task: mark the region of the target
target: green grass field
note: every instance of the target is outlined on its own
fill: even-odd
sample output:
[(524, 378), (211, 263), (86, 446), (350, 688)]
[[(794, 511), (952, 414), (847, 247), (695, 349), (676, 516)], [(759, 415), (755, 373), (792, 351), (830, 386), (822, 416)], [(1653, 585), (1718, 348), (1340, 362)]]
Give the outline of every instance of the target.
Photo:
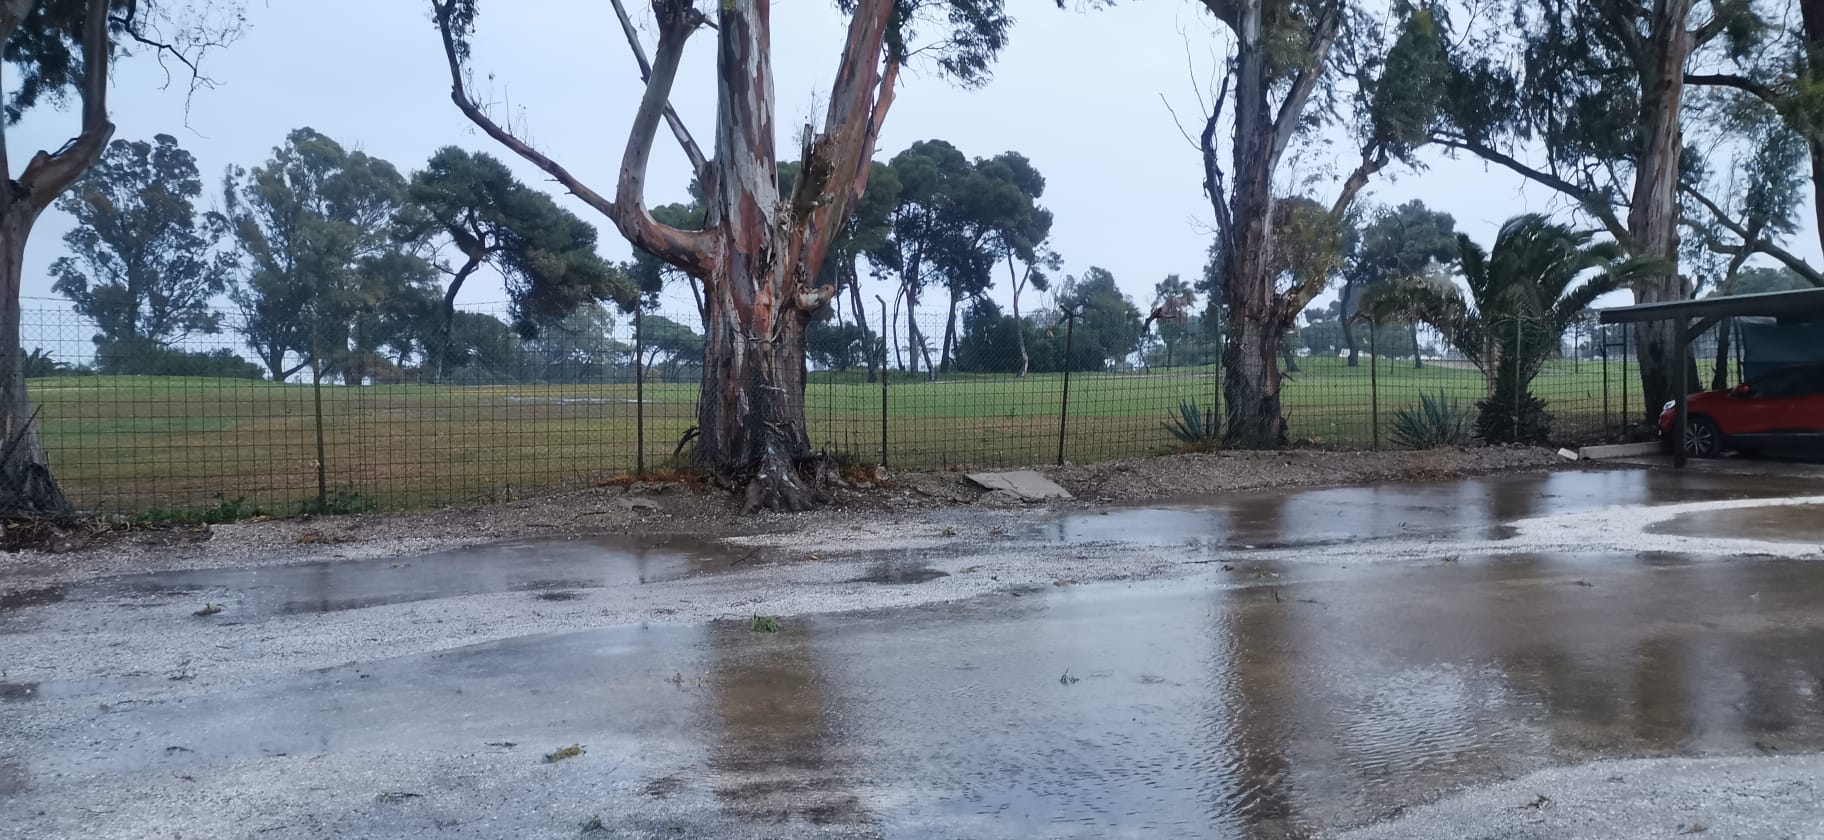
[[(290, 512), (316, 492), (316, 436), (312, 387), (252, 381), (163, 377), (62, 377), (30, 381), (54, 470), (76, 504), (108, 510), (193, 509), (240, 497), (273, 512)], [(329, 482), (388, 508), (510, 498), (545, 489), (586, 484), (635, 466), (637, 406), (632, 385), (389, 386), (349, 387), (322, 387), (325, 461)], [(1056, 458), (1063, 375), (955, 375), (934, 383), (896, 374), (887, 399), (888, 464), (905, 468), (1044, 463)], [(1468, 406), (1482, 395), (1477, 371), (1435, 363), (1414, 371), (1410, 361), (1382, 360), (1372, 382), (1368, 361), (1349, 369), (1340, 359), (1310, 358), (1284, 386), (1285, 411), (1296, 443), (1366, 448), (1375, 444), (1371, 407), (1378, 391), (1383, 447), (1389, 417), (1425, 392), (1446, 391)], [(1160, 424), (1185, 399), (1209, 408), (1215, 385), (1210, 367), (1070, 377), (1066, 458), (1081, 462), (1171, 450), (1176, 445)], [(881, 389), (852, 374), (812, 374), (806, 404), (815, 443), (870, 463), (880, 460)], [(1619, 427), (1627, 369), (1610, 364), (1606, 413), (1600, 363), (1557, 362), (1532, 385), (1557, 418), (1556, 436), (1568, 441), (1593, 439)], [(693, 384), (648, 384), (645, 397), (645, 452), (648, 465), (662, 463), (694, 420), (697, 389)], [(1627, 381), (1631, 402), (1638, 402), (1638, 381)]]

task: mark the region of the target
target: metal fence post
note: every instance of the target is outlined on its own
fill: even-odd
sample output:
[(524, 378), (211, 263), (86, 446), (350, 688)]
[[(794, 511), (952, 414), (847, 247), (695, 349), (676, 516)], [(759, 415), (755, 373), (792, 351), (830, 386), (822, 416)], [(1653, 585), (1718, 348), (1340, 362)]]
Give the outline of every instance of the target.
[(1073, 344), (1075, 311), (1066, 308), (1064, 312), (1067, 333), (1065, 346), (1062, 396), (1060, 411), (1057, 465), (1062, 466), (1065, 462), (1065, 453), (1071, 368), (1073, 367)]
[(1371, 318), (1369, 339), (1370, 349), (1371, 413), (1372, 448), (1376, 450), (1380, 449), (1380, 434), (1378, 392), (1378, 359), (1377, 340), (1378, 322)]
[(888, 356), (887, 337), (890, 326), (887, 304), (882, 296), (876, 295), (882, 314), (882, 331), (878, 342), (880, 362), (881, 407), (880, 422), (880, 449), (881, 467), (886, 467), (888, 463), (888, 448), (889, 444), (888, 429)]
[(1629, 419), (1631, 412), (1629, 390), (1629, 357), (1632, 351), (1631, 332), (1631, 325), (1624, 323), (1622, 327), (1622, 354), (1621, 383), (1622, 388), (1618, 413), (1621, 420), (1622, 432), (1622, 441), (1627, 442), (1632, 440), (1632, 428)]
[(636, 476), (643, 478), (645, 474), (644, 463), (644, 366), (643, 343), (643, 305), (636, 305), (634, 321), (635, 354), (634, 361), (636, 392)]
[(316, 454), (317, 502), (317, 513), (328, 513), (327, 495), (326, 448), (322, 401), (321, 376), (321, 356), (318, 338), (318, 326), (314, 307), (311, 313), (311, 339), (312, 349), (311, 360), (313, 391)]

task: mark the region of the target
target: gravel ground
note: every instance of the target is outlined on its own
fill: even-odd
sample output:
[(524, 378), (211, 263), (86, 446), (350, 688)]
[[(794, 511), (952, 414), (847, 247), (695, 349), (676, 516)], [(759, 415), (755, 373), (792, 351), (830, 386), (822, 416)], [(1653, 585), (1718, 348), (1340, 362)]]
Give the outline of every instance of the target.
[[(45, 549), (0, 554), (0, 591), (113, 574), (405, 555), (514, 538), (561, 538), (597, 534), (686, 533), (701, 536), (787, 534), (828, 522), (837, 510), (845, 522), (866, 521), (889, 533), (901, 530), (894, 525), (925, 521), (941, 509), (975, 504), (986, 494), (964, 479), (962, 471), (888, 474), (882, 484), (837, 490), (833, 507), (811, 513), (739, 515), (730, 496), (716, 491), (694, 492), (679, 483), (637, 483), (630, 487), (611, 486), (494, 506), (317, 518), (291, 518), (186, 528), (119, 527), (93, 535), (72, 534)], [(1455, 478), (1562, 467), (1567, 463), (1548, 450), (1519, 447), (1475, 447), (1412, 452), (1378, 452), (1302, 450), (1172, 455), (1039, 469), (1078, 497), (1053, 508), (1214, 494), (1248, 489)]]
[(1414, 810), (1386, 823), (1333, 836), (1337, 840), (1642, 840), (1691, 836), (1721, 840), (1797, 840), (1824, 837), (1824, 755), (1779, 757), (1687, 759), (1683, 758), (1610, 761), (1549, 769), (1519, 779), (1478, 788)]

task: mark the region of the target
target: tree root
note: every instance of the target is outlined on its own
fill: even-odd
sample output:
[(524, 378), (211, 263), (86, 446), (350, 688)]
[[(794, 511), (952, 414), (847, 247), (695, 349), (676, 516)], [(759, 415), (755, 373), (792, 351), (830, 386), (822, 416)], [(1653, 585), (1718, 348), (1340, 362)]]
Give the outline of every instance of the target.
[(789, 456), (770, 450), (745, 479), (736, 481), (737, 486), (743, 486), (743, 514), (750, 514), (763, 509), (781, 512), (800, 512), (812, 510), (830, 502), (830, 496), (825, 490), (835, 469), (833, 461), (819, 451), (797, 456)]

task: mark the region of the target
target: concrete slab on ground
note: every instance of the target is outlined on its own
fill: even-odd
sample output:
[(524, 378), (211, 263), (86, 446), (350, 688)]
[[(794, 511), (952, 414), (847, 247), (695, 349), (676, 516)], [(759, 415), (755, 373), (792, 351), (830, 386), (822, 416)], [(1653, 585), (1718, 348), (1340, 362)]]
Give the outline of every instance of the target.
[(966, 478), (973, 483), (989, 491), (1006, 491), (1026, 501), (1037, 501), (1074, 498), (1069, 492), (1042, 474), (1032, 470), (1019, 470), (1002, 472), (966, 474)]

